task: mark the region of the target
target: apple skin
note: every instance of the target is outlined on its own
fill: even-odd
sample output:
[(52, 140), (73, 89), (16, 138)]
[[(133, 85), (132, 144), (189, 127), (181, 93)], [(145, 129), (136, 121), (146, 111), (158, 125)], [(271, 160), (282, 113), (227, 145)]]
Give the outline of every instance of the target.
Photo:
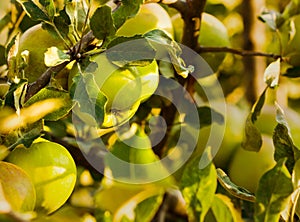
[(12, 210), (16, 212), (24, 212), (33, 211), (35, 206), (36, 200), (36, 194), (34, 186), (30, 178), (26, 172), (19, 167), (11, 163), (0, 161), (0, 182), (2, 191)]
[[(44, 54), (50, 47), (54, 46), (60, 49), (60, 50), (64, 50), (65, 48), (64, 42), (60, 39), (50, 34), (47, 30), (43, 29), (41, 23), (30, 28), (23, 33), (21, 37), (18, 52), (19, 57), (24, 50), (28, 50), (29, 54), (28, 63), (24, 70), (25, 76), (29, 82), (34, 82), (41, 74), (45, 72), (48, 67), (44, 63)], [(67, 70), (63, 70), (55, 77), (58, 79), (62, 79), (64, 86), (67, 84), (67, 78), (66, 76), (68, 72)]]
[[(134, 115), (140, 104), (145, 101), (154, 93), (158, 86), (159, 82), (159, 74), (157, 61), (155, 59), (149, 64), (145, 66), (129, 66), (125, 68), (120, 68), (109, 61), (105, 53), (100, 54), (92, 57), (91, 60), (97, 63), (97, 69), (94, 73), (96, 83), (102, 93), (106, 96), (107, 100), (105, 107), (104, 124), (103, 122), (102, 127), (107, 128), (123, 123)], [(82, 112), (78, 106), (75, 106), (73, 110), (76, 115), (82, 120), (91, 125), (98, 125), (91, 116)], [(70, 90), (73, 77), (78, 74), (77, 64), (74, 64), (73, 68), (71, 69), (68, 82)], [(112, 111), (121, 113), (117, 122)]]
[(77, 171), (75, 163), (69, 152), (62, 146), (56, 143), (45, 140), (36, 140), (29, 148), (19, 147), (13, 150), (8, 156), (7, 161), (16, 165), (23, 169), (30, 177), (34, 185), (36, 192), (36, 210), (44, 213), (49, 214), (55, 211), (64, 204), (71, 194), (74, 188), (76, 180)]
[[(212, 15), (204, 12), (202, 15), (199, 38), (198, 39), (200, 46), (211, 47), (229, 47), (230, 43), (229, 36), (226, 28), (222, 22), (218, 19)], [(222, 63), (226, 55), (225, 53), (203, 53), (200, 54), (203, 58), (210, 66), (212, 70), (217, 71), (219, 67)], [(174, 29), (174, 37), (176, 41), (180, 42), (183, 34), (183, 30), (184, 22), (180, 14), (177, 14), (171, 17)]]
[(166, 10), (163, 7), (156, 3), (147, 3), (142, 5), (141, 6), (139, 12), (137, 13), (135, 17), (128, 19), (118, 30), (116, 34), (118, 36), (125, 36), (127, 37), (139, 34), (143, 34), (150, 31), (154, 29), (160, 29), (164, 31), (171, 37), (173, 37), (173, 28), (171, 19), (168, 14)]
[(95, 80), (98, 86), (102, 92), (106, 95), (107, 99), (106, 107), (107, 111), (112, 110), (110, 109), (119, 110), (130, 109), (131, 106), (136, 102), (140, 95), (141, 91), (141, 81), (136, 81), (136, 77), (134, 73), (135, 70), (128, 68), (121, 68), (111, 63), (108, 59), (105, 52), (100, 54), (92, 59), (97, 63), (98, 67), (95, 73)]
[(265, 173), (276, 165), (276, 163), (273, 157), (274, 153), (274, 149), (272, 137), (268, 135), (263, 135), (263, 144), (259, 152), (255, 152), (244, 150), (241, 146), (237, 149), (232, 159), (231, 159), (228, 171), (228, 174), (231, 180), (236, 184), (245, 188), (251, 192), (255, 193), (257, 189), (260, 179), (264, 173)]

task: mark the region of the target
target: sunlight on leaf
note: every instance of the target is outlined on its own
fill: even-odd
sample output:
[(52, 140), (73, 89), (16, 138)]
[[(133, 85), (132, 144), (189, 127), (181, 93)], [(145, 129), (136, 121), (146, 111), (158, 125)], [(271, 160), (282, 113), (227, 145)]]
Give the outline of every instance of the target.
[(218, 176), (218, 180), (223, 187), (232, 195), (241, 199), (253, 202), (255, 202), (255, 198), (254, 194), (253, 194), (244, 188), (240, 187), (233, 183), (227, 175), (222, 169), (218, 168), (217, 171)]
[(290, 129), (288, 124), (285, 118), (283, 111), (279, 106), (277, 103), (277, 105), (276, 120), (278, 124), (275, 128), (273, 135), (273, 141), (275, 149), (274, 157), (275, 161), (277, 161), (282, 158), (286, 157), (287, 158), (286, 165), (290, 173), (292, 173), (295, 163), (299, 158), (300, 156), (300, 152), (299, 148), (294, 145), (290, 132)]
[[(196, 220), (197, 217), (200, 221), (204, 221), (205, 216), (207, 213), (214, 199), (215, 192), (217, 187), (217, 175), (215, 167), (212, 162), (202, 169), (199, 168), (199, 163), (201, 156), (192, 160), (194, 161), (189, 162), (184, 171), (180, 185), (180, 189), (187, 205), (187, 210), (188, 216), (190, 221)], [(210, 149), (207, 149), (203, 155), (210, 155)]]
[(253, 104), (252, 110), (249, 114), (246, 120), (245, 131), (244, 140), (243, 138), (242, 147), (246, 150), (258, 152), (260, 149), (262, 145), (262, 138), (261, 134), (259, 130), (255, 125), (255, 123), (258, 117), (265, 102), (265, 100), (266, 92), (268, 88), (266, 88), (260, 96), (259, 98), (254, 105)]
[(288, 202), (288, 198), (293, 191), (293, 186), (292, 182), (291, 177), (288, 170), (285, 165), (286, 158), (281, 158), (277, 163), (275, 167), (263, 175), (259, 182), (259, 186), (257, 190), (256, 195), (257, 200), (255, 204), (255, 222), (263, 221), (268, 222), (279, 221), (280, 214), (284, 209)]
[(0, 133), (6, 134), (10, 132), (11, 131), (24, 127), (28, 124), (34, 123), (35, 122), (44, 117), (48, 114), (53, 112), (61, 108), (64, 104), (62, 100), (58, 98), (54, 99), (53, 97), (53, 99), (49, 99), (37, 102), (25, 108), (20, 109), (20, 114), (14, 113), (2, 118), (0, 121)]
[[(221, 194), (216, 194), (213, 201), (211, 208), (207, 216), (205, 221), (213, 222), (211, 221), (220, 222), (243, 222), (243, 220), (240, 213), (234, 206), (229, 197), (226, 196)], [(209, 217), (213, 217), (215, 219), (213, 219)], [(210, 215), (213, 214), (213, 216)]]
[(61, 50), (56, 47), (49, 47), (45, 54), (45, 65), (49, 67), (58, 65), (66, 61), (70, 61), (70, 55), (69, 55), (65, 53)]
[(264, 76), (264, 81), (270, 88), (274, 88), (274, 87), (278, 86), (279, 79), (280, 73), (280, 58), (277, 59), (277, 60), (269, 64), (267, 68), (265, 69)]

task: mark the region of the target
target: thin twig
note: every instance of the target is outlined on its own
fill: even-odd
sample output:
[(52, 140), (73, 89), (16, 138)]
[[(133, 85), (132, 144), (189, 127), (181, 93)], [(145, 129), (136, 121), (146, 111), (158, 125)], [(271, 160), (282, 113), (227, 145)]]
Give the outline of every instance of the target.
[(254, 51), (249, 51), (240, 49), (236, 49), (227, 47), (203, 47), (199, 46), (194, 50), (198, 53), (223, 53), (225, 52), (234, 54), (242, 56), (258, 56), (267, 57), (275, 59), (282, 58), (282, 56), (277, 54), (260, 52)]
[[(70, 60), (60, 64), (49, 68), (34, 82), (30, 84), (29, 84), (25, 100), (26, 101), (43, 88), (48, 84), (51, 78), (52, 74), (57, 73), (64, 69), (67, 64), (69, 64)], [(77, 52), (81, 51), (89, 46), (89, 45), (95, 38), (91, 30), (85, 35), (83, 37), (81, 43), (82, 44), (78, 43), (67, 53), (71, 55), (71, 61), (75, 60), (77, 57)], [(81, 50), (78, 49), (80, 48)]]

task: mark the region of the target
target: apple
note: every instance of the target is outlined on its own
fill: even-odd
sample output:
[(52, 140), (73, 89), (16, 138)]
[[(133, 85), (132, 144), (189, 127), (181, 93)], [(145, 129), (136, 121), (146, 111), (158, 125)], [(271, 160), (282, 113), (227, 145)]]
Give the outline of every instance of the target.
[(273, 157), (274, 153), (274, 149), (272, 137), (268, 135), (263, 135), (263, 144), (259, 152), (254, 152), (245, 150), (241, 147), (238, 148), (234, 154), (230, 162), (228, 170), (228, 174), (231, 180), (237, 185), (245, 188), (251, 192), (255, 193), (257, 189), (261, 176), (276, 165), (276, 163)]
[[(228, 36), (227, 30), (225, 26), (219, 19), (212, 15), (204, 12), (202, 15), (199, 38), (198, 39), (200, 46), (209, 47), (229, 47), (230, 45), (229, 34)], [(226, 55), (225, 53), (202, 53), (201, 55), (206, 61), (215, 72), (223, 61)], [(171, 17), (174, 29), (175, 41), (181, 42), (183, 32), (183, 28), (184, 22), (179, 13)]]
[[(45, 72), (48, 67), (44, 63), (44, 54), (50, 47), (54, 46), (60, 49), (60, 50), (64, 50), (66, 46), (62, 40), (56, 36), (50, 34), (47, 30), (43, 29), (41, 24), (38, 24), (28, 29), (21, 35), (20, 40), (18, 52), (18, 56), (20, 57), (22, 52), (26, 50), (29, 52), (28, 63), (24, 70), (25, 76), (29, 82), (34, 82), (41, 74)], [(65, 69), (56, 75), (56, 79), (60, 79), (62, 81), (61, 83), (64, 87), (67, 83), (67, 79), (66, 76), (69, 70)]]
[(7, 158), (7, 161), (16, 165), (23, 169), (30, 177), (34, 185), (36, 192), (36, 210), (48, 214), (52, 213), (64, 204), (71, 194), (75, 185), (77, 172), (75, 163), (71, 155), (64, 147), (59, 144), (45, 140), (36, 140), (29, 148), (21, 147), (17, 147), (11, 152)]
[(171, 19), (165, 9), (157, 3), (148, 3), (141, 5), (139, 12), (137, 13), (135, 17), (128, 19), (118, 30), (116, 34), (118, 36), (128, 36), (126, 37), (133, 36), (139, 34), (143, 34), (150, 31), (154, 29), (160, 29), (164, 31), (171, 37), (173, 37), (173, 28)]
[[(96, 83), (101, 91), (106, 96), (107, 100), (105, 107), (105, 113), (103, 127), (111, 127), (115, 125), (120, 124), (132, 117), (141, 103), (148, 99), (155, 91), (158, 86), (159, 80), (159, 75), (157, 62), (155, 60), (145, 66), (127, 66), (123, 68), (115, 65), (109, 61), (105, 53), (102, 53), (91, 58), (92, 61), (96, 62), (98, 67), (94, 74)], [(77, 107), (72, 111), (80, 118), (84, 121), (91, 122), (89, 117)], [(75, 64), (70, 73), (69, 78), (69, 88), (72, 83), (72, 78), (79, 73), (78, 72), (77, 64)]]
[(19, 167), (11, 163), (0, 161), (0, 192), (3, 192), (4, 197), (9, 204), (11, 209), (16, 212), (20, 212), (23, 213), (29, 211), (33, 211), (35, 206), (36, 198), (36, 194), (34, 186), (30, 178), (26, 172)]

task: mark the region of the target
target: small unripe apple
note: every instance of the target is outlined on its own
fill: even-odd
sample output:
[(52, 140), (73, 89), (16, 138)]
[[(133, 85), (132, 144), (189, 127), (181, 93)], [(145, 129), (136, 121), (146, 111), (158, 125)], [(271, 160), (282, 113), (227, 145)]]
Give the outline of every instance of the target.
[[(155, 91), (158, 86), (159, 80), (159, 75), (157, 62), (155, 60), (145, 66), (136, 66), (118, 67), (108, 60), (106, 53), (102, 53), (91, 58), (95, 63), (96, 61), (98, 67), (94, 73), (95, 81), (101, 92), (106, 96), (107, 100), (105, 107), (105, 113), (103, 127), (110, 127), (117, 124), (120, 124), (132, 117), (137, 110), (140, 103), (148, 99)], [(82, 120), (93, 124), (93, 120), (75, 107), (74, 111), (76, 115), (80, 117)], [(69, 87), (72, 83), (72, 78), (78, 73), (77, 64), (75, 64), (70, 73), (69, 78)], [(119, 113), (117, 123), (116, 121), (114, 112)]]
[(121, 36), (131, 36), (139, 34), (143, 34), (150, 31), (154, 29), (160, 29), (166, 32), (171, 37), (173, 37), (173, 28), (171, 19), (166, 11), (163, 7), (156, 3), (148, 3), (141, 5), (139, 12), (137, 13), (135, 17), (128, 19), (120, 28), (117, 32), (116, 35)]
[(29, 176), (32, 181), (36, 191), (36, 210), (49, 214), (55, 211), (65, 203), (71, 194), (74, 188), (76, 180), (77, 169), (74, 161), (68, 150), (59, 144), (45, 140), (41, 140), (37, 139), (29, 148), (21, 147), (16, 148), (8, 155), (7, 161), (16, 165), (23, 169)]
[(265, 173), (273, 167), (274, 167), (276, 163), (273, 157), (274, 153), (274, 149), (272, 137), (267, 135), (263, 135), (263, 144), (259, 152), (254, 152), (245, 150), (241, 147), (238, 148), (230, 162), (228, 173), (230, 178), (234, 183), (247, 189), (251, 192), (255, 193), (259, 183), (259, 181), (263, 174)]
[[(53, 46), (57, 47), (61, 50), (65, 50), (65, 45), (62, 39), (49, 33), (47, 30), (43, 29), (41, 23), (32, 27), (25, 31), (21, 37), (18, 52), (19, 57), (22, 52), (26, 50), (29, 52), (28, 63), (24, 70), (25, 76), (29, 82), (33, 82), (42, 74), (46, 71), (47, 67), (44, 62), (44, 54), (47, 50), (49, 48)], [(66, 75), (68, 70), (64, 70), (56, 76), (57, 80), (59, 78), (63, 80), (63, 84), (66, 85), (67, 81)]]

